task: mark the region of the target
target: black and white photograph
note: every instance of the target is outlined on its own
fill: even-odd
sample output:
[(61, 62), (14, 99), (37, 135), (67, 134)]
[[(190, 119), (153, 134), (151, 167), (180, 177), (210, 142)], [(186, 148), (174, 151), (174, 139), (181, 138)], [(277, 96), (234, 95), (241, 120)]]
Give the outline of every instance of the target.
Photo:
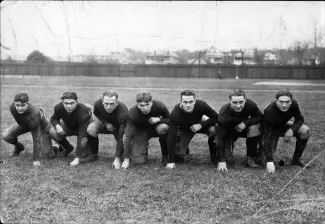
[(325, 1), (41, 1), (3, 0), (0, 4), (0, 57), (0, 100), (0, 129), (0, 224), (161, 224), (271, 224), (275, 223), (302, 224), (325, 224)]

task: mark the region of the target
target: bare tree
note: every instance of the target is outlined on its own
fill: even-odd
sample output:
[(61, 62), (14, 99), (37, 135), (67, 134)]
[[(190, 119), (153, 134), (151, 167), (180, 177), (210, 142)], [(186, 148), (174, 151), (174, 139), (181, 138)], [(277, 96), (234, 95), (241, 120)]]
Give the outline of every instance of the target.
[(297, 58), (299, 66), (300, 65), (302, 65), (304, 53), (308, 50), (309, 46), (308, 42), (304, 41), (306, 42), (299, 41), (295, 41), (292, 46), (293, 53), (296, 58)]
[(315, 20), (314, 23), (312, 38), (312, 41), (314, 49), (314, 58), (313, 65), (316, 65), (318, 51), (317, 53), (317, 47), (321, 47), (322, 44), (323, 34), (322, 30), (317, 26), (317, 22)]

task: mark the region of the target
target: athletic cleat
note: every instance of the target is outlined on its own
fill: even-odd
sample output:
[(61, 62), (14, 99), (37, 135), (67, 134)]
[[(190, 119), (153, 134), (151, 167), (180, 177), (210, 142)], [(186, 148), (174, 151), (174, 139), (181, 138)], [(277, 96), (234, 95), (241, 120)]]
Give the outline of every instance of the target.
[(59, 150), (59, 147), (56, 145), (52, 146), (52, 147), (47, 156), (48, 159), (54, 159), (56, 156)]
[(307, 165), (303, 162), (302, 162), (300, 158), (293, 158), (291, 164), (292, 165), (296, 165), (301, 167), (305, 167)]
[(256, 164), (253, 158), (249, 157), (247, 157), (247, 166), (251, 168), (258, 168), (261, 166), (257, 164)]
[(168, 162), (168, 155), (163, 155), (162, 158), (161, 162), (164, 164), (167, 164)]
[(98, 159), (98, 154), (89, 154), (88, 156), (83, 158), (79, 158), (79, 164), (81, 164), (93, 162), (98, 160), (99, 158)]
[(185, 158), (184, 155), (175, 155), (175, 162), (178, 163), (184, 163), (185, 162)]
[(73, 145), (69, 144), (69, 148), (67, 149), (65, 149), (64, 156), (64, 157), (68, 157), (68, 156), (74, 149)]
[(12, 157), (18, 156), (24, 149), (24, 145), (22, 143), (18, 142), (15, 146), (14, 150), (11, 156)]

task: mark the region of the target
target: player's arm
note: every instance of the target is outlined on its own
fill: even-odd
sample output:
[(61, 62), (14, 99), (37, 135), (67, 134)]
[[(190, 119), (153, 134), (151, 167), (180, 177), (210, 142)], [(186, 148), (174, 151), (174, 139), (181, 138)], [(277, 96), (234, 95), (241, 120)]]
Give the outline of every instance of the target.
[(167, 140), (167, 145), (169, 158), (168, 159), (168, 163), (175, 163), (175, 151), (177, 142), (177, 132), (178, 128), (176, 124), (171, 121), (169, 127), (168, 135)]
[(295, 120), (294, 121), (293, 126), (292, 124), (291, 128), (294, 134), (296, 134), (296, 133), (300, 127), (302, 124), (303, 126), (304, 121), (304, 117), (301, 112), (299, 107), (298, 102), (295, 107), (293, 109), (293, 115)]
[(160, 119), (160, 123), (166, 123), (168, 126), (170, 122), (170, 113), (166, 106), (164, 104), (163, 111), (162, 115)]
[(204, 109), (203, 107), (204, 115), (205, 115), (209, 117), (210, 118), (204, 121), (201, 121), (200, 123), (202, 127), (202, 128), (216, 124), (216, 123), (218, 119), (218, 113), (205, 102), (203, 104)]
[[(31, 133), (33, 141), (33, 161), (36, 162), (40, 160), (41, 146), (41, 119), (40, 114), (33, 114), (29, 121), (28, 122), (29, 129), (31, 130)], [(39, 110), (38, 113), (40, 113)]]
[(59, 110), (59, 105), (56, 105), (54, 108), (54, 112), (50, 119), (50, 123), (55, 127), (58, 125), (60, 125), (60, 121), (61, 117)]
[(79, 126), (77, 140), (76, 157), (79, 158), (80, 158), (82, 154), (82, 150), (85, 146), (86, 145), (87, 133), (87, 128), (89, 124), (91, 117), (91, 116), (88, 110), (84, 110), (80, 116), (79, 122), (78, 125)]
[(100, 103), (96, 102), (94, 106), (94, 112), (93, 112), (96, 117), (102, 122), (104, 126), (106, 126), (108, 122), (107, 122), (103, 116), (101, 114), (100, 110), (102, 106)]
[(135, 125), (131, 118), (129, 117), (128, 117), (124, 131), (124, 133), (125, 131), (123, 140), (124, 150), (124, 155), (131, 155), (131, 142), (133, 137), (135, 133)]
[(261, 111), (257, 106), (256, 104), (254, 107), (254, 110), (251, 117), (244, 121), (243, 122), (247, 128), (247, 126), (249, 126), (253, 125), (258, 124), (262, 121), (263, 117), (263, 115)]

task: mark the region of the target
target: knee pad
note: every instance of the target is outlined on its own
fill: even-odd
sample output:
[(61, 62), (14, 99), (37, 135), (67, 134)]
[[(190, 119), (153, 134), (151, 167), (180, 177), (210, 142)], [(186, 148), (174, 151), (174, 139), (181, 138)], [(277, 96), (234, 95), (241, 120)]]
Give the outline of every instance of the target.
[(247, 135), (248, 138), (260, 136), (261, 134), (261, 132), (258, 125), (253, 125), (249, 127), (248, 126)]
[(298, 137), (302, 140), (306, 140), (310, 138), (311, 134), (311, 132), (308, 126), (304, 125), (303, 125), (298, 129), (297, 133)]
[(162, 124), (158, 124), (156, 127), (156, 130), (158, 134), (158, 135), (162, 135), (167, 133), (169, 128), (170, 127), (166, 124), (164, 123), (160, 123)]

